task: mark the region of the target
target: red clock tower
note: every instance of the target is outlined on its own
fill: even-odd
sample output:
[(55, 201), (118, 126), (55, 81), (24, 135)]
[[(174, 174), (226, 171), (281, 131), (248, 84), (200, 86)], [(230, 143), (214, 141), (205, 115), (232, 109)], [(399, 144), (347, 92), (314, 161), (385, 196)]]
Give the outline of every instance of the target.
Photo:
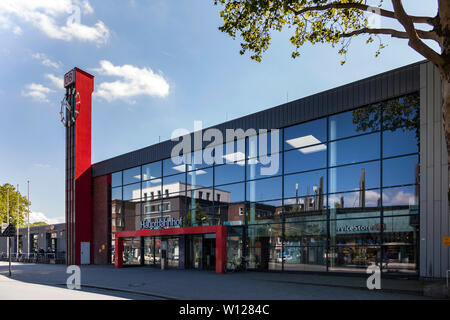
[(66, 92), (64, 99), (61, 104), (61, 120), (66, 128), (66, 234), (67, 238), (66, 257), (67, 264), (89, 264), (93, 261), (92, 248), (92, 235), (93, 229), (92, 222), (91, 149), (91, 111), (92, 103), (91, 98), (94, 86), (94, 77), (81, 69), (75, 68), (64, 75), (64, 85)]

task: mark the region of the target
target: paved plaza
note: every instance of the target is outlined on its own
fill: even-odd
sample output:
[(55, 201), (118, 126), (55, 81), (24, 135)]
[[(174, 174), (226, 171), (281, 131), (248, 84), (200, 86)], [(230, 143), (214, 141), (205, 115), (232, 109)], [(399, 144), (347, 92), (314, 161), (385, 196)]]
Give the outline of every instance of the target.
[(109, 265), (103, 266), (95, 265), (81, 266), (81, 290), (70, 290), (66, 288), (68, 275), (64, 265), (12, 263), (12, 277), (8, 278), (8, 264), (0, 261), (0, 299), (153, 299), (168, 299), (261, 300), (269, 299), (282, 300), (327, 299), (359, 300), (375, 299), (391, 300), (428, 299), (419, 292), (420, 280), (382, 279), (382, 290), (371, 291), (365, 288), (366, 278), (362, 277), (298, 274), (264, 273), (254, 272), (222, 274), (207, 271), (187, 270), (163, 270), (147, 267), (132, 267), (117, 269)]

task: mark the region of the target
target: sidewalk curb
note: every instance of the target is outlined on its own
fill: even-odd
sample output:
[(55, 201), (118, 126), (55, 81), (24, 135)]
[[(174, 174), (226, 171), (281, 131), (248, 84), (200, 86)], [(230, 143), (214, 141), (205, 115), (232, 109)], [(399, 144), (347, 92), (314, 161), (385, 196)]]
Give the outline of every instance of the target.
[[(181, 298), (156, 294), (145, 292), (140, 291), (123, 289), (119, 288), (106, 287), (93, 285), (83, 285), (82, 283), (81, 287), (83, 288), (100, 289), (98, 290), (112, 291), (121, 292), (125, 293), (142, 295), (150, 297), (153, 297), (165, 300), (182, 300)], [(58, 286), (67, 287), (67, 285), (65, 284), (55, 284)]]

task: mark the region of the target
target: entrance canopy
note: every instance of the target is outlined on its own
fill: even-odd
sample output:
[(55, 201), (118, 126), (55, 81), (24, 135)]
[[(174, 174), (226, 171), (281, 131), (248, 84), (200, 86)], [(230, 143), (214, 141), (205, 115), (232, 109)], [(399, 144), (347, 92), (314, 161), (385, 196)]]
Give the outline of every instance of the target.
[(178, 228), (156, 229), (147, 229), (131, 231), (121, 231), (115, 233), (115, 267), (119, 268), (123, 267), (123, 238), (148, 236), (158, 236), (181, 235), (204, 234), (209, 234), (214, 233), (216, 236), (216, 273), (225, 273), (226, 261), (226, 243), (227, 237), (226, 230), (226, 226), (222, 225), (215, 225), (211, 226), (206, 226), (188, 227)]

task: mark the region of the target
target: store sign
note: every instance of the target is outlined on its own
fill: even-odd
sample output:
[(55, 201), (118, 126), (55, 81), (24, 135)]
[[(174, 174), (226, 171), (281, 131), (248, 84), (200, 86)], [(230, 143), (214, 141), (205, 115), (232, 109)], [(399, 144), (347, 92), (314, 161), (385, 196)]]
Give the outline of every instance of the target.
[[(337, 232), (363, 232), (369, 232), (380, 231), (381, 229), (381, 224), (375, 224), (371, 226), (365, 225), (345, 225), (337, 226)], [(386, 225), (384, 223), (384, 228), (382, 229), (386, 229)]]
[(175, 219), (171, 217), (167, 217), (165, 218), (161, 218), (154, 220), (142, 220), (141, 223), (141, 229), (158, 229), (176, 227), (181, 227), (182, 225), (182, 217)]

